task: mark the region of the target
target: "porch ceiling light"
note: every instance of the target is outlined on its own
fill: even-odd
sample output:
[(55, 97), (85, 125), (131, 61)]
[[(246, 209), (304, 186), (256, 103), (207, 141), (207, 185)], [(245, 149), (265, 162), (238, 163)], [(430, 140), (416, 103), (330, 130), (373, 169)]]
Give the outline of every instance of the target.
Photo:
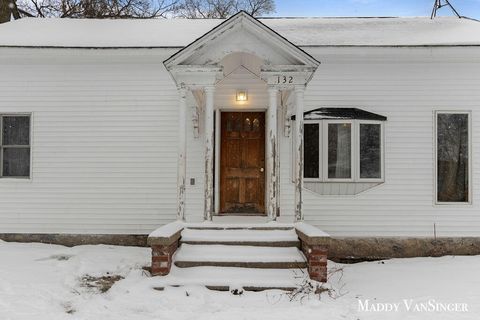
[(237, 90), (236, 95), (236, 101), (241, 102), (247, 101), (248, 99), (248, 94), (246, 90)]

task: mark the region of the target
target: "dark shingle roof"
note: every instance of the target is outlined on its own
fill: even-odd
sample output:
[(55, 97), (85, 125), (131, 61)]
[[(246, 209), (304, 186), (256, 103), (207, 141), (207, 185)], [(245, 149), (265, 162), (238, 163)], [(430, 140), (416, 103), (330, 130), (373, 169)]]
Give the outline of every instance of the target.
[[(387, 117), (357, 108), (326, 107), (322, 107), (317, 109), (311, 110), (304, 113), (304, 120), (315, 120), (338, 119), (346, 119), (369, 120), (386, 121)], [(295, 116), (292, 116), (292, 120), (295, 120)]]

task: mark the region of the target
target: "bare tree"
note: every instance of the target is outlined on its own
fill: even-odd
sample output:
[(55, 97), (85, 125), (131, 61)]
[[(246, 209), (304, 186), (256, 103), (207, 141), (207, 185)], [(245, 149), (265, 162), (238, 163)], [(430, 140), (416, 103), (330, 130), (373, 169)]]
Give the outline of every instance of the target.
[[(243, 10), (255, 16), (270, 13), (275, 11), (275, 5), (274, 0), (18, 0), (18, 12), (23, 12), (22, 16), (29, 15), (39, 17), (84, 18), (144, 18), (167, 17), (175, 16), (187, 18), (226, 18), (236, 13), (241, 10)], [(1, 7), (2, 19), (9, 21), (9, 14)], [(7, 2), (16, 0), (0, 0), (2, 7)]]
[(274, 0), (184, 0), (181, 4), (176, 7), (175, 14), (180, 17), (191, 18), (226, 18), (242, 10), (243, 10), (254, 16), (271, 13), (275, 11), (275, 5)]
[(164, 17), (175, 9), (181, 0), (158, 0), (154, 1), (150, 0), (19, 0), (19, 8), (24, 11), (38, 17), (82, 18), (145, 18)]
[(259, 16), (261, 15), (275, 12), (275, 2), (272, 0), (246, 0), (242, 1), (239, 1), (240, 6), (237, 7), (237, 11), (244, 10), (253, 16)]
[(0, 23), (4, 23), (10, 21), (12, 16), (15, 20), (20, 18), (20, 13), (16, 5), (16, 4), (15, 0), (0, 0)]
[(4, 23), (10, 21), (11, 11), (10, 5), (9, 1), (2, 1), (4, 0), (0, 1), (0, 23)]

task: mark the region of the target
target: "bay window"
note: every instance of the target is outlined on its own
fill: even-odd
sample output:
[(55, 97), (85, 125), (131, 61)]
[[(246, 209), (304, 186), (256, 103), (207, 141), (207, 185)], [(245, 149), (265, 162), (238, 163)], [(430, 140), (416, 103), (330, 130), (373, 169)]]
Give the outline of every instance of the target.
[(354, 108), (321, 108), (305, 113), (304, 136), (304, 177), (306, 181), (331, 182), (382, 182), (384, 178), (384, 171), (383, 124), (387, 117)]

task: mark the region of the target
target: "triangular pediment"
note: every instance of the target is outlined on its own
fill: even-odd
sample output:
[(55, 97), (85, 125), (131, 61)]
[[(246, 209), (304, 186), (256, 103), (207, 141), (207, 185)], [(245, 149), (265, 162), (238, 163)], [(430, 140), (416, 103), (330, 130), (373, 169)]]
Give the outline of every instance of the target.
[(225, 21), (201, 37), (172, 56), (164, 62), (168, 70), (175, 66), (188, 65), (216, 66), (227, 55), (238, 52), (242, 52), (255, 55), (263, 60), (265, 65), (293, 65), (311, 67), (315, 68), (319, 65), (318, 61), (286, 39), (250, 15), (245, 12), (241, 11)]

